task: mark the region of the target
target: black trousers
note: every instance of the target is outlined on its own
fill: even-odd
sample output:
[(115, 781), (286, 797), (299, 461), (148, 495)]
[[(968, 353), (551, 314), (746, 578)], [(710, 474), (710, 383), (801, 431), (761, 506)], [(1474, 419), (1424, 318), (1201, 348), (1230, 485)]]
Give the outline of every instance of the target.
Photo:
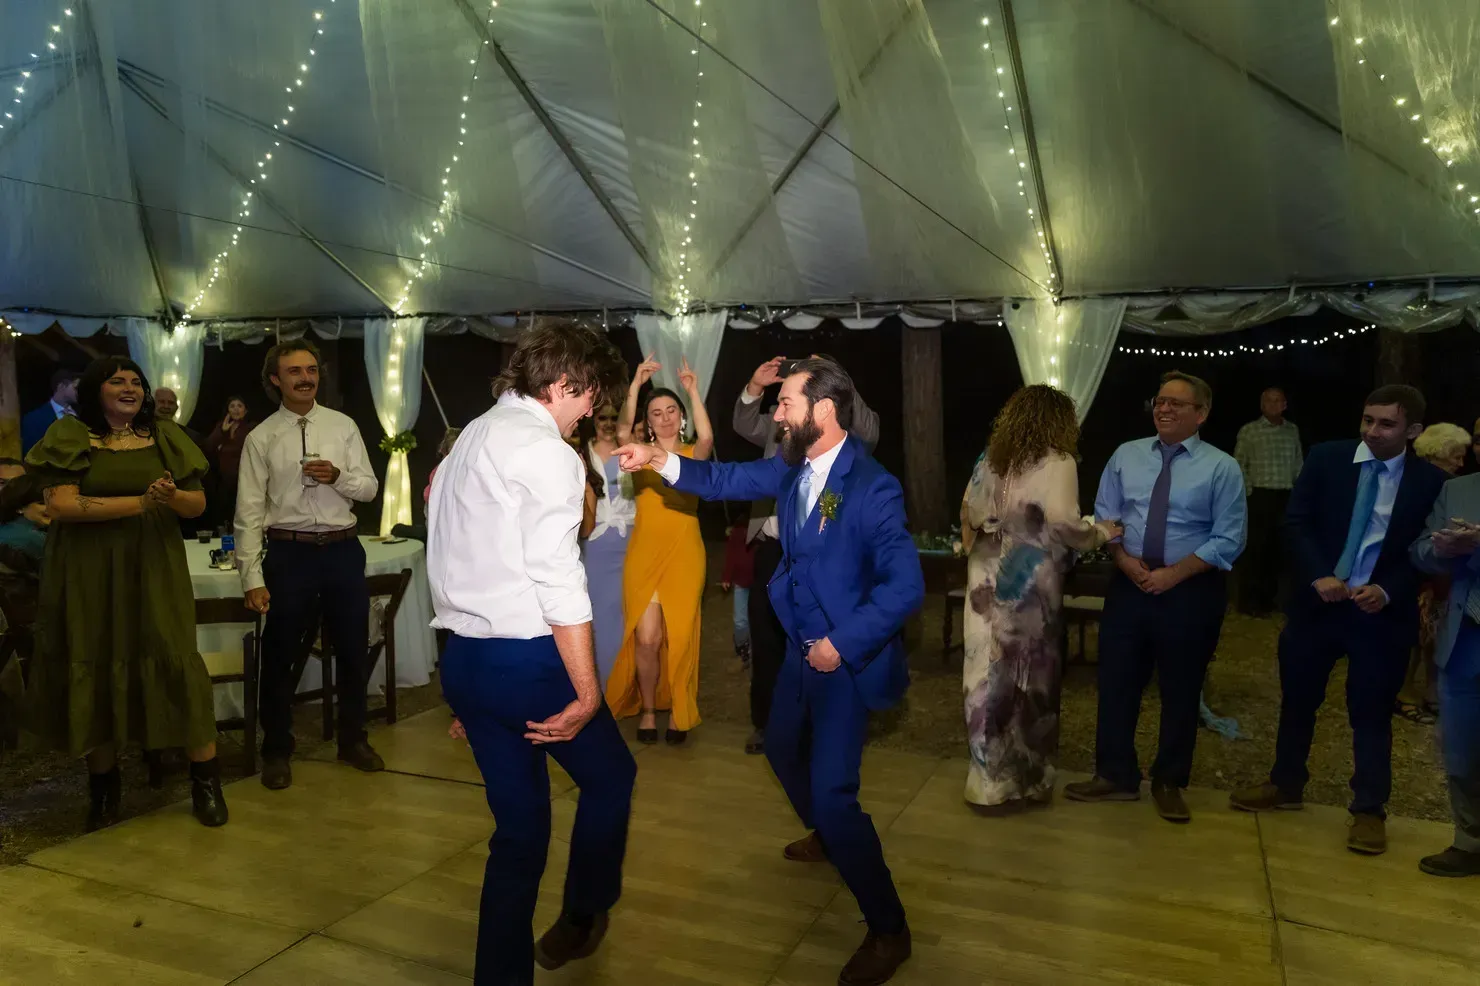
[(750, 698), (752, 725), (757, 729), (765, 729), (769, 719), (776, 680), (785, 657), (786, 639), (784, 631), (773, 609), (767, 588), (784, 555), (779, 540), (764, 538), (757, 541), (754, 556), (754, 576), (748, 604), (751, 633), (752, 656)]
[(1269, 780), (1288, 796), (1300, 796), (1308, 780), (1307, 762), (1314, 735), (1317, 711), (1324, 702), (1329, 677), (1339, 657), (1348, 657), (1346, 696), (1352, 734), (1354, 770), (1350, 783), (1353, 794), (1350, 812), (1383, 815), (1391, 792), (1392, 709), (1404, 679), (1409, 651), (1416, 643), (1417, 627), (1392, 618), (1391, 613), (1364, 614), (1350, 601), (1292, 609), (1279, 641), (1279, 665), (1282, 694), (1275, 764)]
[(300, 542), (269, 541), (262, 571), (271, 598), (263, 632), (259, 712), (263, 730), (262, 757), (287, 757), (293, 753), (292, 704), (299, 680), (291, 668), (306, 655), (321, 616), (327, 643), (334, 651), (338, 708), (338, 741), (342, 749), (365, 738), (369, 604), (365, 575), (366, 554), (357, 537), (321, 546)]
[(1266, 615), (1276, 609), (1283, 570), (1283, 551), (1281, 537), (1284, 518), (1290, 495), (1288, 490), (1253, 488), (1248, 497), (1248, 535), (1246, 548), (1237, 566), (1238, 592), (1237, 604), (1240, 611), (1253, 615)]
[(1218, 643), (1227, 603), (1226, 577), (1220, 570), (1197, 575), (1160, 595), (1145, 594), (1117, 569), (1109, 587), (1100, 626), (1099, 692), (1096, 744), (1096, 773), (1124, 790), (1138, 790), (1142, 777), (1134, 740), (1144, 690), (1155, 671), (1162, 703), (1157, 755), (1151, 769), (1152, 781), (1183, 788), (1189, 784), (1199, 720), (1200, 698), (1206, 671)]

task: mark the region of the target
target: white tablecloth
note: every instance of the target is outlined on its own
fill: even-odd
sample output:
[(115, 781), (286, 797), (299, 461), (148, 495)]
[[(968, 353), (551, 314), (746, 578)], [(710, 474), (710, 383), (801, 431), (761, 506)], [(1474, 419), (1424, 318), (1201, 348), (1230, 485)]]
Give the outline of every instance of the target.
[[(435, 632), (430, 628), (432, 609), (423, 544), (414, 540), (391, 545), (361, 536), (367, 559), (366, 575), (393, 574), (410, 567), (413, 575), (396, 617), (395, 636), (397, 662), (396, 683), (400, 688), (427, 685), (437, 657)], [(209, 551), (220, 548), (219, 538), (208, 544), (188, 540), (185, 545), (195, 598), (226, 598), (242, 596), (239, 574), (234, 570), (214, 570), (209, 563)], [(242, 635), (252, 627), (248, 624), (221, 624), (197, 628), (197, 642), (201, 653), (240, 650)], [(242, 685), (218, 685), (215, 690), (216, 713), (219, 719), (239, 715), (242, 708)], [(318, 689), (321, 681), (320, 661), (310, 658), (299, 686), (300, 692)], [(383, 656), (371, 673), (368, 690), (370, 695), (380, 695), (384, 688)]]

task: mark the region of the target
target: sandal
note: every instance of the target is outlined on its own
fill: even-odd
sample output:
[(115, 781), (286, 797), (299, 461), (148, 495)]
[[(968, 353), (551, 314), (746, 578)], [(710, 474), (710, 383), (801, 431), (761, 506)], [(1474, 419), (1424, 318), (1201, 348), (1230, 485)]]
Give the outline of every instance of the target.
[(1426, 726), (1433, 725), (1437, 717), (1422, 707), (1408, 703), (1398, 702), (1395, 706), (1394, 713), (1416, 724)]
[[(655, 724), (653, 728), (638, 728), (636, 735), (638, 742), (647, 745), (655, 745), (658, 741), (658, 731)], [(643, 716), (650, 715), (656, 716), (656, 709), (642, 709), (639, 714)]]

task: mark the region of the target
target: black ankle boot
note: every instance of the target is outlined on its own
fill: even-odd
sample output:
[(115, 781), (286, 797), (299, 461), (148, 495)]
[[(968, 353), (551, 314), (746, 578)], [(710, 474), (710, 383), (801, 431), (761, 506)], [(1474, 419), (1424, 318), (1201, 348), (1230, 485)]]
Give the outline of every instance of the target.
[(154, 790), (161, 790), (164, 785), (164, 759), (162, 750), (151, 750), (147, 749), (142, 751), (142, 759), (147, 769), (147, 785)]
[(121, 775), (117, 764), (107, 773), (89, 773), (90, 806), (86, 821), (86, 831), (90, 833), (115, 824), (119, 819), (121, 796)]
[(220, 781), (219, 758), (213, 758), (208, 761), (191, 763), (189, 769), (194, 817), (202, 824), (208, 827), (216, 827), (226, 824), (229, 815)]

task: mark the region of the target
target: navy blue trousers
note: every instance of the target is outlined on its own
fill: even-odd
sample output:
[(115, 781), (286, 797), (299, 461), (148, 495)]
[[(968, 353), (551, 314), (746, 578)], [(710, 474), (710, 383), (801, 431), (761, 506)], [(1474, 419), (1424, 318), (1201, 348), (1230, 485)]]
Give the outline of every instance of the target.
[(902, 931), (906, 918), (872, 821), (859, 805), (860, 767), (869, 714), (846, 667), (824, 674), (805, 663), (794, 643), (788, 642), (786, 656), (776, 680), (765, 738), (765, 754), (803, 824), (817, 832), (832, 863), (855, 898), (871, 930), (882, 935)]
[(1324, 702), (1329, 677), (1337, 661), (1345, 655), (1348, 660), (1346, 694), (1349, 720), (1353, 733), (1354, 770), (1350, 783), (1353, 793), (1350, 812), (1383, 815), (1391, 790), (1392, 710), (1405, 675), (1410, 648), (1416, 643), (1417, 626), (1394, 621), (1388, 613), (1364, 614), (1350, 601), (1312, 606), (1293, 608), (1279, 640), (1279, 666), (1282, 695), (1275, 763), (1269, 778), (1287, 797), (1300, 797), (1308, 780), (1307, 762), (1314, 734), (1317, 711)]
[(1199, 720), (1200, 698), (1206, 671), (1217, 647), (1227, 603), (1226, 576), (1219, 570), (1192, 577), (1159, 596), (1144, 593), (1117, 569), (1109, 587), (1100, 625), (1096, 749), (1096, 773), (1123, 790), (1138, 790), (1142, 779), (1134, 737), (1144, 690), (1155, 672), (1162, 703), (1157, 753), (1150, 772), (1153, 781), (1185, 789), (1189, 784)]
[(619, 899), (636, 765), (606, 704), (571, 742), (536, 746), (524, 738), (528, 722), (540, 722), (560, 712), (577, 697), (551, 636), (529, 639), (475, 639), (452, 635), (442, 656), (441, 674), (444, 696), (463, 726), (485, 783), (486, 797), (495, 821), (481, 898), (474, 983), (478, 986), (525, 986), (533, 982), (533, 918), (539, 886), (546, 864), (551, 828), (550, 790), (546, 754), (553, 756), (580, 788), (564, 890), (563, 913), (584, 917), (609, 910)]
[(1440, 671), (1438, 689), (1440, 705), (1439, 730), (1455, 828), (1453, 846), (1468, 852), (1480, 852), (1480, 627), (1466, 617), (1463, 622), (1448, 662)]
[(291, 673), (292, 666), (306, 654), (322, 618), (324, 635), (334, 654), (338, 708), (337, 736), (341, 748), (365, 739), (368, 677), (371, 669), (367, 667), (370, 602), (365, 577), (366, 554), (357, 537), (324, 545), (282, 541), (269, 541), (263, 564), (263, 576), (271, 598), (263, 630), (259, 699), (263, 757), (288, 757), (293, 753), (292, 704), (299, 680)]

